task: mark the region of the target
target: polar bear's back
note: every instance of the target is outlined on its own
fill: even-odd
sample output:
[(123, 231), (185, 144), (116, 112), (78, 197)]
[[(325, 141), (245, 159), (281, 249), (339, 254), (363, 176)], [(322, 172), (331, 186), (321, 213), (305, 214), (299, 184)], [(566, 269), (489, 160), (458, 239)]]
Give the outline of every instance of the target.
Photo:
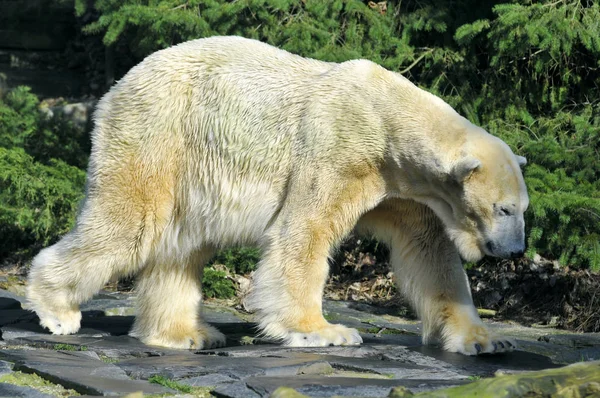
[(193, 145), (198, 149), (226, 143), (229, 147), (239, 145), (248, 151), (260, 151), (267, 147), (274, 149), (277, 143), (285, 144), (292, 135), (306, 105), (318, 91), (317, 78), (335, 65), (298, 56), (257, 41), (236, 37), (215, 37), (187, 42), (152, 54), (123, 77), (100, 102), (95, 116), (96, 126), (93, 136), (96, 151), (125, 143), (141, 148), (156, 142), (160, 149), (166, 142), (170, 144)]
[[(292, 167), (292, 148), (304, 110), (319, 90), (318, 77), (336, 65), (303, 58), (256, 41), (233, 37), (216, 37), (188, 42), (152, 54), (126, 74), (101, 100), (95, 115), (95, 128), (92, 134), (93, 145), (88, 176), (88, 198), (98, 193), (117, 192), (119, 196), (133, 197), (147, 208), (155, 208), (159, 197), (173, 198), (175, 202), (165, 210), (165, 220), (175, 208), (185, 215), (178, 223), (179, 232), (172, 232), (178, 236), (202, 236), (204, 241), (241, 242), (252, 240), (259, 236), (267, 223), (281, 203)], [(191, 246), (200, 244), (192, 240)]]

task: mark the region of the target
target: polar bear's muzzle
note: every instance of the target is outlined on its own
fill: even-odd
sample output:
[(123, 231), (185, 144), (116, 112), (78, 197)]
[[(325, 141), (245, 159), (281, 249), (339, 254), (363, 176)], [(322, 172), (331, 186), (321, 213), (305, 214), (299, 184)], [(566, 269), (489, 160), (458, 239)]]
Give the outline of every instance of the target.
[(523, 256), (525, 248), (524, 242), (521, 243), (510, 248), (499, 247), (492, 241), (488, 241), (486, 244), (486, 248), (487, 254), (495, 257), (506, 258), (519, 258)]
[(525, 244), (524, 221), (522, 215), (513, 215), (509, 217), (504, 216), (497, 219), (491, 234), (489, 234), (485, 243), (485, 250), (486, 254), (494, 257), (507, 258), (517, 258), (523, 256), (525, 249)]

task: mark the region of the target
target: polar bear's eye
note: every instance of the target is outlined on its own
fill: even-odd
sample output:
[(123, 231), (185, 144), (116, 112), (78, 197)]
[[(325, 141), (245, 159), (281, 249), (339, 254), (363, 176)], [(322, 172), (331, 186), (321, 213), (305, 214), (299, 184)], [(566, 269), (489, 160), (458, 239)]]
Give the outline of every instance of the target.
[(499, 205), (495, 203), (494, 203), (493, 207), (497, 214), (501, 216), (512, 216), (513, 213), (510, 211), (508, 207)]

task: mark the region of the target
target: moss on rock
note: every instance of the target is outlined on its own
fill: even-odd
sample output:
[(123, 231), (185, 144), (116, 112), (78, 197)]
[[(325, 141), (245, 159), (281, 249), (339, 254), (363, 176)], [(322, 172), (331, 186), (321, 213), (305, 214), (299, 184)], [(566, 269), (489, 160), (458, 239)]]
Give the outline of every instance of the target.
[(562, 397), (566, 398), (595, 397), (600, 396), (600, 361), (578, 363), (560, 368), (510, 375), (500, 376), (483, 379), (466, 385), (415, 395), (415, 397), (448, 398), (460, 397), (465, 398), (473, 397), (484, 398), (488, 397), (493, 398), (502, 397), (506, 398), (521, 397)]

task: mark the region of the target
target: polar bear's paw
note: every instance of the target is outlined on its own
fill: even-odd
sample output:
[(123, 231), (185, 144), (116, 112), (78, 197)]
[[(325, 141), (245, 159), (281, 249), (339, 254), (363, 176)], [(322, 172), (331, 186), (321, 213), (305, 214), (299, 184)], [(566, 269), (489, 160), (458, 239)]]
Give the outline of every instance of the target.
[(292, 347), (313, 347), (336, 346), (360, 345), (363, 341), (358, 331), (352, 328), (337, 324), (329, 324), (320, 330), (306, 333), (294, 332), (290, 332), (284, 340), (284, 345)]
[(197, 349), (210, 349), (224, 347), (226, 344), (226, 339), (225, 335), (212, 326), (207, 324), (202, 324), (199, 328), (199, 333), (203, 338), (203, 342), (202, 347)]
[(186, 330), (181, 327), (175, 327), (171, 329), (157, 333), (146, 333), (140, 332), (140, 327), (134, 328), (130, 335), (139, 339), (145, 344), (153, 346), (157, 346), (175, 349), (192, 349), (197, 350), (217, 348), (225, 346), (226, 340), (225, 336), (215, 328), (207, 324), (203, 323), (194, 329)]
[(25, 304), (24, 308), (35, 312), (39, 316), (41, 326), (48, 329), (52, 333), (58, 335), (66, 335), (76, 333), (80, 328), (82, 315), (77, 305), (70, 304), (70, 295), (68, 290), (61, 290), (51, 289), (46, 286), (42, 286), (35, 280), (31, 280), (27, 289), (26, 296), (27, 300)]
[(50, 330), (50, 332), (56, 335), (66, 335), (76, 333), (80, 328), (82, 316), (81, 311), (69, 309), (60, 311), (54, 311), (52, 312), (39, 309), (36, 311), (40, 319), (40, 325)]
[(451, 352), (455, 352), (467, 355), (494, 354), (508, 352), (515, 350), (517, 345), (514, 339), (495, 335), (489, 332), (485, 326), (481, 324), (479, 325), (475, 324), (465, 329), (463, 333), (447, 336), (444, 340), (444, 349)]
[(471, 306), (453, 306), (446, 309), (445, 313), (446, 319), (440, 336), (445, 350), (460, 353), (466, 355), (493, 354), (508, 352), (513, 351), (517, 346), (516, 341), (513, 339), (495, 335), (489, 331), (478, 316), (475, 308)]

